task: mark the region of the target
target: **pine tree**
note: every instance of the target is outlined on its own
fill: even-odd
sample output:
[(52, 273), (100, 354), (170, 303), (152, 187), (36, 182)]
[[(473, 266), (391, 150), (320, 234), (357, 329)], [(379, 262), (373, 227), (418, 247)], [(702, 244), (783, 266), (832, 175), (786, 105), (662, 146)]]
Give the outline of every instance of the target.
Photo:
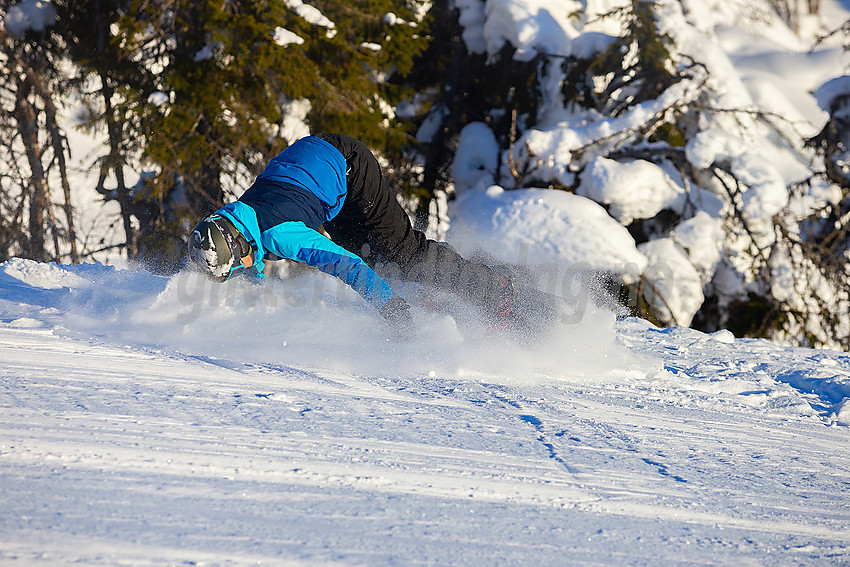
[[(98, 79), (101, 112), (93, 117), (95, 123), (105, 124), (110, 140), (110, 154), (104, 158), (102, 180), (110, 170), (118, 179), (114, 195), (121, 203), (130, 257), (137, 252), (150, 266), (171, 271), (181, 262), (184, 235), (194, 221), (245, 190), (267, 160), (286, 146), (285, 125), (290, 103), (310, 101), (305, 122), (312, 131), (338, 131), (360, 138), (376, 149), (396, 156), (407, 140), (404, 123), (387, 110), (406, 93), (393, 77), (404, 75), (424, 42), (417, 25), (397, 25), (401, 21), (417, 23), (413, 8), (393, 2), (317, 2), (312, 7), (295, 0), (270, 3), (258, 0), (204, 1), (198, 2), (89, 0), (78, 7), (69, 41), (85, 75)], [(154, 170), (137, 187), (128, 187), (120, 177), (125, 163)], [(129, 217), (137, 217), (138, 235)]]
[(438, 121), (432, 139), (424, 140), (420, 149), (424, 159), (423, 190), (420, 201), (422, 209), (426, 209), (429, 201), (437, 192), (452, 192), (452, 183), (449, 171), (457, 137), (464, 126), (471, 122), (479, 121), (487, 123), (495, 133), (503, 149), (507, 149), (516, 137), (517, 125), (520, 129), (534, 125), (540, 97), (538, 79), (547, 62), (539, 55), (525, 62), (514, 58), (515, 49), (507, 44), (496, 57), (489, 59), (485, 53), (469, 53), (462, 37), (463, 29), (459, 22), (459, 12), (450, 0), (437, 0), (431, 9), (432, 25), (427, 50), (415, 60), (409, 83), (417, 92), (425, 93), (421, 113), (416, 120), (420, 126), (426, 119)]

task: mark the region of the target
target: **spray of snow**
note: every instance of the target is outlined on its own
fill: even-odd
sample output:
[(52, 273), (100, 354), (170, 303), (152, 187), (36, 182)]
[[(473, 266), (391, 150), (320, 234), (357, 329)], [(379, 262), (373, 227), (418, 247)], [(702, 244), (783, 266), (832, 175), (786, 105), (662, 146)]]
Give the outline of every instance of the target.
[(199, 273), (187, 270), (171, 278), (100, 265), (58, 266), (15, 259), (3, 264), (0, 280), (17, 282), (0, 306), (13, 314), (25, 303), (15, 290), (39, 288), (53, 290), (43, 294), (39, 315), (64, 335), (98, 338), (107, 342), (217, 359), (240, 360), (257, 364), (285, 364), (310, 369), (389, 376), (429, 375), (465, 379), (486, 379), (507, 384), (556, 380), (566, 372), (592, 380), (632, 372), (644, 373), (656, 370), (658, 364), (627, 351), (616, 339), (614, 313), (594, 306), (589, 300), (582, 308), (581, 318), (542, 331), (531, 347), (506, 337), (488, 326), (471, 308), (456, 304), (453, 316), (419, 306), (417, 297), (411, 297), (418, 336), (410, 342), (397, 342), (381, 318), (364, 304), (360, 296), (334, 279), (315, 271), (287, 280), (270, 280), (262, 284), (240, 277), (223, 284), (214, 283)]
[[(440, 384), (472, 383), (511, 386), (601, 388), (617, 392), (639, 392), (641, 403), (656, 399), (681, 411), (692, 406), (738, 412), (744, 407), (801, 418), (820, 417), (828, 423), (850, 423), (850, 354), (779, 347), (764, 341), (736, 340), (727, 330), (710, 335), (682, 327), (660, 330), (638, 319), (617, 320), (614, 314), (589, 302), (580, 318), (548, 328), (531, 344), (506, 339), (480, 322), (457, 311), (453, 317), (416, 304), (413, 312), (419, 335), (410, 342), (395, 341), (390, 330), (356, 293), (334, 279), (314, 271), (286, 280), (271, 280), (261, 285), (241, 277), (221, 286), (190, 270), (170, 278), (97, 264), (62, 266), (15, 259), (0, 264), (0, 320), (4, 328), (49, 329), (52, 334), (80, 341), (91, 351), (97, 343), (112, 345), (141, 356), (193, 360), (242, 372), (284, 368), (315, 376), (319, 383), (359, 376), (374, 381), (425, 381), (438, 390)], [(664, 255), (666, 263), (681, 253), (670, 240), (660, 240), (646, 253)], [(689, 296), (675, 293), (672, 308), (687, 314)], [(698, 293), (699, 278), (694, 276), (692, 293)]]

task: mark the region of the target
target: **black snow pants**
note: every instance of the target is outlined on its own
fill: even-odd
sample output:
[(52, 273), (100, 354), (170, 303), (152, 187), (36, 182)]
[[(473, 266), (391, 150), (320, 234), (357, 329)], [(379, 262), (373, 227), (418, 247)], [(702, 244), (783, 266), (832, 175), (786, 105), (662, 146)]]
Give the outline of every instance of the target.
[(396, 193), (388, 184), (375, 157), (365, 144), (351, 137), (339, 134), (314, 134), (338, 148), (347, 163), (347, 196), (341, 211), (333, 220), (324, 224), (324, 228), (335, 243), (360, 256), (382, 276), (420, 283), (424, 286), (453, 293), (478, 305), (488, 311), (499, 310), (506, 285), (505, 276), (485, 265), (467, 260), (447, 245), (428, 239), (425, 234), (414, 229), (407, 214), (396, 199)]

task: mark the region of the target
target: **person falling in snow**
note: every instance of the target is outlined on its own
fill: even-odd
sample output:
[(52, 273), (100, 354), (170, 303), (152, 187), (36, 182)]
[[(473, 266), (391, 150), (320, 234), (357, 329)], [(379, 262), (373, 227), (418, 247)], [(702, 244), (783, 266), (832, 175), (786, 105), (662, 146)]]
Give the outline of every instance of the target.
[[(557, 298), (515, 283), (510, 272), (467, 260), (447, 245), (429, 239), (414, 228), (385, 179), (375, 157), (363, 142), (342, 134), (317, 134), (299, 139), (270, 161), (262, 173), (237, 201), (228, 204), (198, 222), (190, 235), (188, 246), (190, 260), (217, 282), (225, 282), (236, 273), (251, 269), (261, 278), (266, 260), (289, 259), (313, 266), (346, 282), (391, 323), (399, 337), (410, 338), (415, 334), (409, 306), (377, 272), (392, 273), (401, 280), (419, 282), (425, 289), (448, 291), (477, 306), (493, 325), (522, 333), (539, 332), (541, 324), (558, 316)], [(318, 232), (323, 227), (330, 239)]]

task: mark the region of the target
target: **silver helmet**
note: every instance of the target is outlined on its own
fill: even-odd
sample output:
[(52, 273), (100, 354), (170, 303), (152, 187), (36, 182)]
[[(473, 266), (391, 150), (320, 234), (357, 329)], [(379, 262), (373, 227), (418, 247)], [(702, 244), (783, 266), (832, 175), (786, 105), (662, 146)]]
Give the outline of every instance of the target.
[(250, 255), (251, 248), (244, 236), (225, 217), (215, 214), (204, 218), (194, 228), (189, 237), (188, 246), (189, 257), (200, 270), (206, 273), (215, 281), (223, 282), (229, 279), (234, 272), (245, 265), (243, 258)]

